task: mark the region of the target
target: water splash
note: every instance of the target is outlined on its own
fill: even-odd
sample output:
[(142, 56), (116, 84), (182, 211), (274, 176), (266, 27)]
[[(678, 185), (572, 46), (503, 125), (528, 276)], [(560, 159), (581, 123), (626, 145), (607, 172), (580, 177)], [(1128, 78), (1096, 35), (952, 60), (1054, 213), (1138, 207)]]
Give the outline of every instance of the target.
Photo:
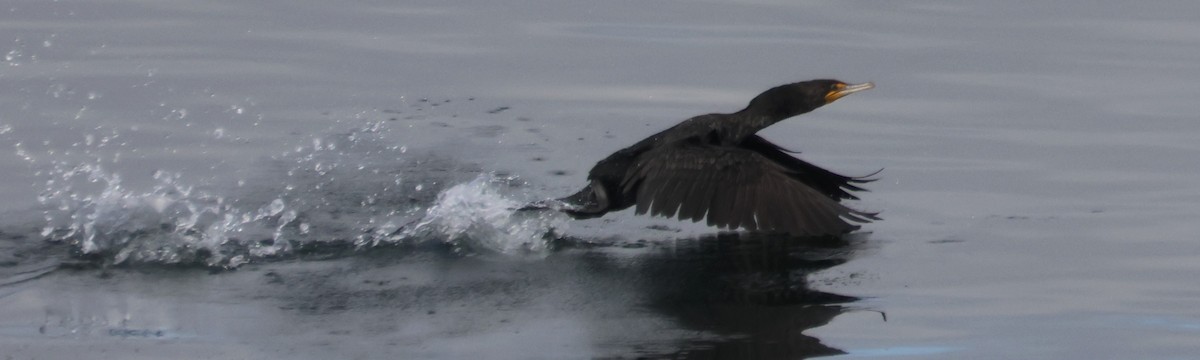
[[(80, 164), (54, 162), (39, 201), (46, 206), (42, 238), (68, 244), (75, 255), (111, 264), (190, 264), (234, 268), (248, 262), (294, 257), (303, 249), (322, 248), (323, 244), (363, 251), (376, 247), (443, 242), (462, 252), (489, 252), (507, 254), (545, 254), (553, 232), (566, 226), (565, 216), (550, 212), (518, 212), (521, 182), (495, 176), (433, 156), (418, 155), (404, 147), (390, 144), (377, 128), (368, 127), (349, 133), (313, 139), (309, 145), (264, 161), (259, 174), (240, 179), (227, 187), (201, 185), (179, 173), (158, 170), (149, 189), (127, 188), (120, 174), (107, 169), (102, 161)], [(465, 176), (475, 179), (446, 188)]]
[(557, 230), (564, 230), (567, 224), (566, 217), (556, 212), (529, 212), (517, 211), (524, 203), (506, 197), (500, 193), (501, 179), (488, 175), (481, 175), (470, 182), (454, 186), (439, 194), (434, 204), (428, 208), (424, 218), (406, 233), (406, 237), (430, 237), (443, 239), (458, 247), (470, 250), (481, 250), (512, 254), (546, 254), (548, 247), (548, 238)]
[(235, 267), (255, 258), (264, 258), (289, 253), (292, 247), (290, 235), (299, 225), (297, 212), (288, 208), (283, 199), (277, 198), (261, 207), (246, 209), (233, 206), (222, 195), (200, 190), (185, 184), (177, 173), (158, 172), (153, 176), (157, 183), (148, 191), (136, 191), (123, 187), (120, 175), (109, 172), (96, 163), (65, 167), (61, 163), (55, 178), (47, 182), (47, 188), (38, 200), (51, 207), (44, 212), (46, 224), (41, 234), (49, 240), (67, 242), (81, 255), (98, 256), (112, 263), (201, 263), (206, 265)]

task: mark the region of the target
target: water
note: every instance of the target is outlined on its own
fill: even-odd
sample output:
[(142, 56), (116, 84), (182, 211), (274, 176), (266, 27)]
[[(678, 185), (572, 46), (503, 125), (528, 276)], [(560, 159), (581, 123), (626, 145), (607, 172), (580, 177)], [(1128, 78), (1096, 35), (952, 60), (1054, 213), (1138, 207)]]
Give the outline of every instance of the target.
[[(1200, 245), (1195, 240), (1200, 185), (1195, 94), (1200, 93), (1200, 37), (1193, 2), (1114, 3), (848, 2), (472, 3), (119, 1), (9, 1), (0, 16), (0, 212), (0, 353), (18, 359), (104, 354), (110, 358), (806, 358), (1193, 358), (1200, 340)], [(702, 225), (616, 214), (588, 221), (511, 210), (521, 203), (575, 192), (596, 160), (691, 115), (736, 110), (759, 91), (781, 83), (820, 77), (876, 82), (877, 88), (768, 129), (763, 135), (816, 163), (850, 175), (885, 169), (855, 207), (880, 212), (885, 219), (840, 242), (810, 244), (753, 234), (720, 234)]]

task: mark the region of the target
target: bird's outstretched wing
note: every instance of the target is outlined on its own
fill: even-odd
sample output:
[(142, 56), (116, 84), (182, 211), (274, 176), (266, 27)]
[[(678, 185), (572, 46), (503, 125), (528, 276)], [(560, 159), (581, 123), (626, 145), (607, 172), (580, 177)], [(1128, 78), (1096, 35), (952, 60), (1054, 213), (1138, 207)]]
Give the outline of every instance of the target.
[[(833, 235), (846, 233), (859, 227), (849, 222), (864, 223), (877, 218), (873, 214), (854, 210), (838, 203), (836, 199), (802, 182), (796, 170), (750, 148), (712, 145), (692, 142), (681, 142), (651, 150), (641, 155), (625, 176), (621, 189), (628, 196), (636, 196), (636, 213), (695, 220), (707, 218), (707, 224), (727, 228), (743, 228), (749, 230), (781, 231), (803, 236)], [(803, 163), (818, 170), (814, 165)]]
[(860, 177), (856, 177), (841, 175), (822, 168), (790, 155), (798, 152), (788, 150), (768, 141), (757, 135), (750, 135), (742, 142), (741, 146), (760, 154), (790, 170), (790, 174), (795, 178), (815, 189), (837, 200), (847, 199), (858, 200), (852, 191), (867, 191), (858, 185), (875, 181), (871, 177), (880, 171)]

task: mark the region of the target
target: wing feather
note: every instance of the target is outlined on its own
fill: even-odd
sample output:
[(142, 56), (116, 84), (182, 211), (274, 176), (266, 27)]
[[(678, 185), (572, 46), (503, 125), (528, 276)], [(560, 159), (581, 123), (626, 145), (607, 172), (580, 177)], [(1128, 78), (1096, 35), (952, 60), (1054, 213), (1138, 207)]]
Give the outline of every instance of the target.
[(712, 199), (711, 188), (715, 186), (715, 182), (711, 179), (708, 172), (703, 178), (699, 178), (691, 182), (691, 186), (690, 190), (687, 194), (688, 199), (681, 206), (679, 217), (685, 219), (695, 222), (705, 218), (706, 213), (710, 210), (710, 204)]
[(789, 151), (757, 135), (751, 135), (744, 140), (742, 144), (744, 148), (752, 150), (784, 167), (791, 171), (793, 177), (807, 184), (811, 187), (837, 200), (847, 199), (854, 200), (859, 199), (850, 192), (867, 190), (857, 185), (875, 181), (871, 177), (879, 172), (860, 177), (853, 177), (838, 174), (789, 155)]
[[(726, 228), (779, 231), (800, 235), (824, 235), (845, 233), (858, 228), (847, 221), (861, 223), (877, 219), (874, 214), (854, 210), (838, 203), (839, 199), (854, 198), (848, 193), (859, 188), (853, 185), (866, 180), (841, 176), (789, 156), (783, 160), (776, 159), (784, 152), (760, 139), (749, 147), (723, 146), (690, 142), (683, 142), (657, 148), (642, 154), (627, 173), (621, 185), (627, 196), (636, 199), (636, 212), (695, 221), (706, 218), (708, 224)], [(761, 153), (759, 148), (768, 148), (768, 154)]]

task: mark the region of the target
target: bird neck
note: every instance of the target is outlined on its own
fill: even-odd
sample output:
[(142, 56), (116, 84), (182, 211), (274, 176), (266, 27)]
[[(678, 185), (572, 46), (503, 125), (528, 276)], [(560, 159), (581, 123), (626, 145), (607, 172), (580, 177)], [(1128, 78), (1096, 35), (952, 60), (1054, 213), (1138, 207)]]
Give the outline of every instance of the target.
[(734, 143), (739, 143), (747, 137), (784, 119), (775, 116), (760, 114), (750, 111), (744, 110), (733, 114), (727, 120), (722, 129), (726, 139), (730, 140)]

